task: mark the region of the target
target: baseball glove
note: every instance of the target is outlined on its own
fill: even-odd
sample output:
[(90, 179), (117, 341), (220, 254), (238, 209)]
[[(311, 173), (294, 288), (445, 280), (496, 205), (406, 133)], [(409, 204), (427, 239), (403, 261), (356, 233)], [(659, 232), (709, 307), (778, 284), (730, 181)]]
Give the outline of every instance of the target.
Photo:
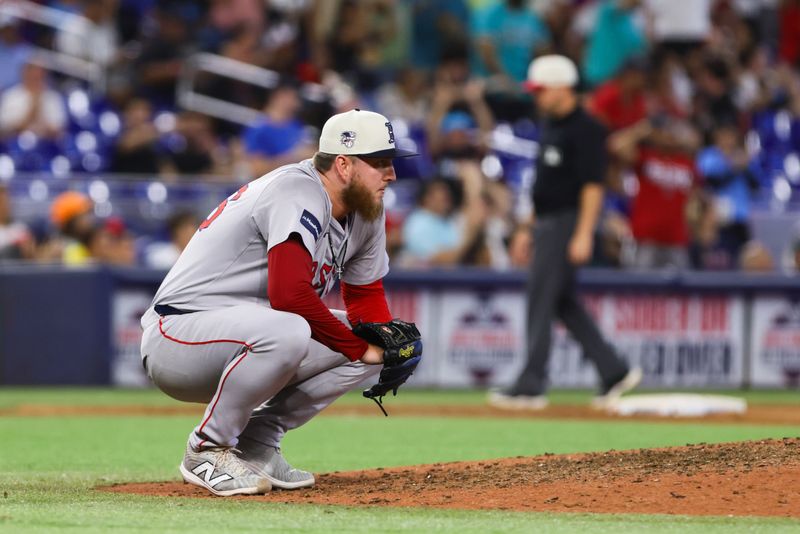
[(422, 348), (421, 335), (414, 323), (410, 323), (395, 319), (386, 323), (359, 323), (353, 329), (354, 333), (371, 344), (379, 346), (384, 349), (384, 362), (378, 383), (363, 392), (364, 396), (375, 401), (386, 416), (389, 416), (382, 405), (382, 399), (390, 390), (395, 396), (398, 389), (412, 374), (421, 360)]

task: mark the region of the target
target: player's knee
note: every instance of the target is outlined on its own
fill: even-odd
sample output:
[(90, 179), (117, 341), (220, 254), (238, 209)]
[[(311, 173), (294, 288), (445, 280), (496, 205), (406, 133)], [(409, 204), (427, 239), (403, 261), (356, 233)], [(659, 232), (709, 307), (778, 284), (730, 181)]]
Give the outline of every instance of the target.
[(311, 338), (311, 331), (310, 326), (306, 320), (299, 315), (291, 314), (286, 314), (278, 333), (277, 345), (280, 351), (288, 355), (295, 356), (300, 358), (304, 357), (308, 350), (309, 343)]
[(280, 351), (298, 360), (304, 358), (308, 351), (310, 339), (310, 334), (306, 336), (304, 333), (292, 336), (287, 334), (282, 340), (280, 346)]

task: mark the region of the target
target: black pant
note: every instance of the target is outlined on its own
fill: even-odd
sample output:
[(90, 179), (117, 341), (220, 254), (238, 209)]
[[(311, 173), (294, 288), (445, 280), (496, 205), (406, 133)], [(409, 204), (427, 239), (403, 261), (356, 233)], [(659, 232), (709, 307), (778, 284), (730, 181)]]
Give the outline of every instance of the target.
[(552, 321), (557, 317), (581, 345), (585, 357), (594, 363), (604, 384), (612, 383), (622, 377), (629, 370), (627, 365), (603, 338), (594, 321), (584, 308), (577, 296), (575, 285), (575, 270), (567, 256), (568, 245), (574, 231), (577, 214), (572, 211), (538, 217), (534, 233), (534, 253), (527, 290), (528, 360), (513, 389), (516, 394), (537, 395), (544, 393), (547, 386), (547, 364), (550, 354)]

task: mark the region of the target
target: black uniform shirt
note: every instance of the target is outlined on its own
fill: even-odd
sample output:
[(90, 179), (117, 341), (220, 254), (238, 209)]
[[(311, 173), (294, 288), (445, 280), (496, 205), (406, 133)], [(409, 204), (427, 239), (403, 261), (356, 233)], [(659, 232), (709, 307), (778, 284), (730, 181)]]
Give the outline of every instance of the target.
[(536, 179), (533, 189), (533, 200), (536, 213), (539, 215), (577, 209), (579, 205), (580, 192), (584, 184), (591, 182), (603, 183), (607, 167), (606, 128), (579, 106), (567, 116), (557, 119), (547, 119), (542, 123), (538, 158), (536, 165)]

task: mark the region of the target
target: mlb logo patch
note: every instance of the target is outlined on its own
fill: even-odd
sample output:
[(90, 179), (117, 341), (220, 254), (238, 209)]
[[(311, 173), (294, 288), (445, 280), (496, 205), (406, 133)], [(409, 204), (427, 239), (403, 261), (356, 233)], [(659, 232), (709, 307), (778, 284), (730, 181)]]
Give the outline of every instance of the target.
[(341, 133), (340, 140), (341, 144), (348, 148), (353, 148), (356, 138), (356, 133), (352, 131), (345, 131)]

